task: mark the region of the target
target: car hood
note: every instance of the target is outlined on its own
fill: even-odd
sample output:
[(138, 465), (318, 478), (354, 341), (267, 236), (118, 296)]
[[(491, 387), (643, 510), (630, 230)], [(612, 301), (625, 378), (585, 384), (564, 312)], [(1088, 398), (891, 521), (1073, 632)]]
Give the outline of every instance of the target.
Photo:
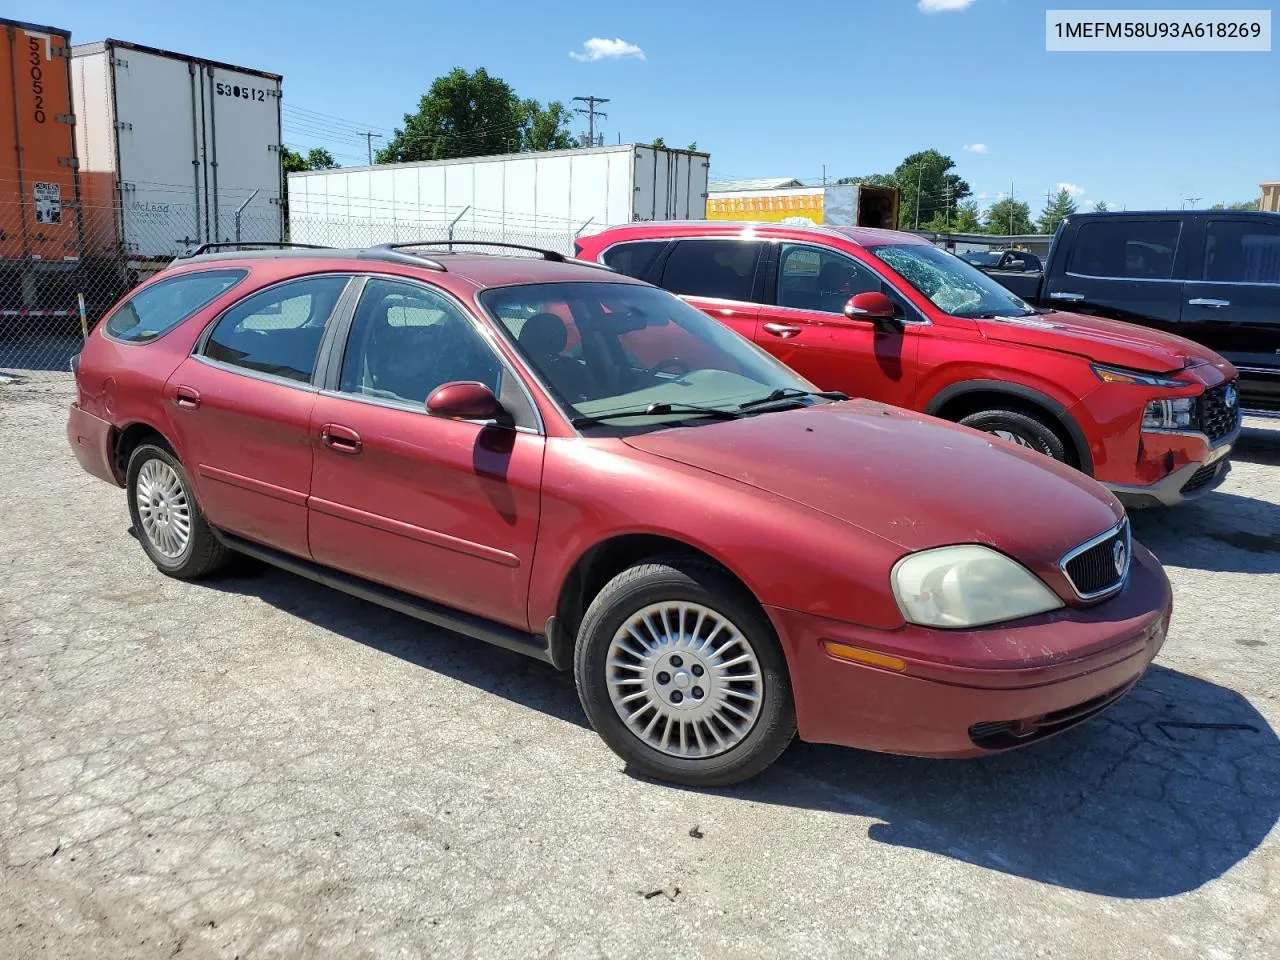
[(1097, 362), (1153, 373), (1169, 373), (1205, 363), (1224, 362), (1216, 353), (1188, 339), (1151, 328), (1105, 318), (1055, 310), (1031, 317), (986, 319), (977, 321), (982, 332), (989, 339), (1074, 353)]
[(1102, 486), (1063, 464), (984, 434), (927, 416), (862, 399), (763, 414), (738, 420), (662, 430), (626, 438), (625, 442), (636, 449), (741, 482), (829, 515), (911, 551), (956, 543), (984, 543), (1030, 564), (1054, 565), (1063, 553), (1113, 526), (1124, 514), (1118, 502)]

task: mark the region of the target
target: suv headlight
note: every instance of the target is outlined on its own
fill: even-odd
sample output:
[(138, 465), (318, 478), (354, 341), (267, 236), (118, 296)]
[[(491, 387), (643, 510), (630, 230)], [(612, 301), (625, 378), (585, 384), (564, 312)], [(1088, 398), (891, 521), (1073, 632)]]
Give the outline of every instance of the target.
[(1142, 423), (1143, 429), (1159, 429), (1168, 430), (1189, 428), (1191, 424), (1195, 398), (1186, 397), (1173, 399), (1156, 400), (1146, 403)]
[(1169, 377), (1095, 363), (1089, 367), (1098, 379), (1107, 383), (1116, 383), (1174, 388), (1185, 387), (1189, 385), (1186, 381), (1174, 379)]
[(907, 556), (896, 564), (891, 575), (892, 588), (899, 607), (908, 622), (930, 627), (957, 628), (973, 627), (1030, 616), (1063, 607), (1061, 599), (1025, 567), (1001, 553), (981, 545), (958, 545), (927, 550)]

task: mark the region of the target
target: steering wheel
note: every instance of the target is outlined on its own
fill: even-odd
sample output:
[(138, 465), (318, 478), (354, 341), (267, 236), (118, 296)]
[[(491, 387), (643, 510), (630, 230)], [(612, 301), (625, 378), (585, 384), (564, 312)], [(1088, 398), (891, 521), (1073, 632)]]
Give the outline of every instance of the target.
[(645, 372), (645, 376), (652, 377), (665, 370), (675, 373), (678, 376), (683, 376), (691, 372), (691, 366), (685, 361), (678, 357), (672, 357), (663, 360), (648, 368)]

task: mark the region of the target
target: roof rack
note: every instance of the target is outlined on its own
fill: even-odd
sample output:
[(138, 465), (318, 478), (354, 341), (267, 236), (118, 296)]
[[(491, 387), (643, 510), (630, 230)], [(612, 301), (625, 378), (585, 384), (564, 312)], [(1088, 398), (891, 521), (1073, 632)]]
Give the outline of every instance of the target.
[(396, 250), (406, 248), (433, 246), (448, 246), (451, 252), (455, 246), (484, 247), (489, 247), (521, 250), (538, 254), (545, 260), (556, 262), (565, 262), (569, 258), (557, 251), (520, 244), (494, 241), (479, 241), (460, 239), (454, 240), (430, 240), (383, 244), (370, 249)]
[(272, 249), (293, 248), (316, 249), (334, 249), (325, 245), (276, 241), (223, 241), (221, 242), (206, 242), (178, 254), (178, 259), (187, 259), (196, 257), (210, 251), (237, 248), (268, 248)]

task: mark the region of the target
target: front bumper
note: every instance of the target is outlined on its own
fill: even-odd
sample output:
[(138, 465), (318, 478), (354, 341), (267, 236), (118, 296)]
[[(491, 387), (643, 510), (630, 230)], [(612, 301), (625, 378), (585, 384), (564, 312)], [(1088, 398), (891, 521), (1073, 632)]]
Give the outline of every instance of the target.
[[(1093, 607), (1069, 608), (1022, 621), (970, 631), (943, 631), (909, 625), (894, 631), (882, 631), (774, 607), (767, 608), (786, 650), (796, 704), (798, 731), (802, 739), (898, 754), (935, 757), (974, 756), (1025, 745), (1069, 728), (1115, 703), (1137, 682), (1164, 642), (1172, 605), (1169, 583), (1156, 559), (1136, 543), (1127, 587), (1114, 597)], [(845, 644), (904, 664), (901, 669), (833, 657), (823, 641)]]
[(1164, 467), (1173, 462), (1184, 462), (1151, 483), (1129, 483), (1103, 482), (1129, 509), (1153, 506), (1170, 506), (1205, 495), (1220, 485), (1231, 470), (1229, 456), (1241, 428), (1238, 421), (1235, 431), (1213, 444), (1202, 433), (1143, 434), (1143, 451), (1148, 461)]

